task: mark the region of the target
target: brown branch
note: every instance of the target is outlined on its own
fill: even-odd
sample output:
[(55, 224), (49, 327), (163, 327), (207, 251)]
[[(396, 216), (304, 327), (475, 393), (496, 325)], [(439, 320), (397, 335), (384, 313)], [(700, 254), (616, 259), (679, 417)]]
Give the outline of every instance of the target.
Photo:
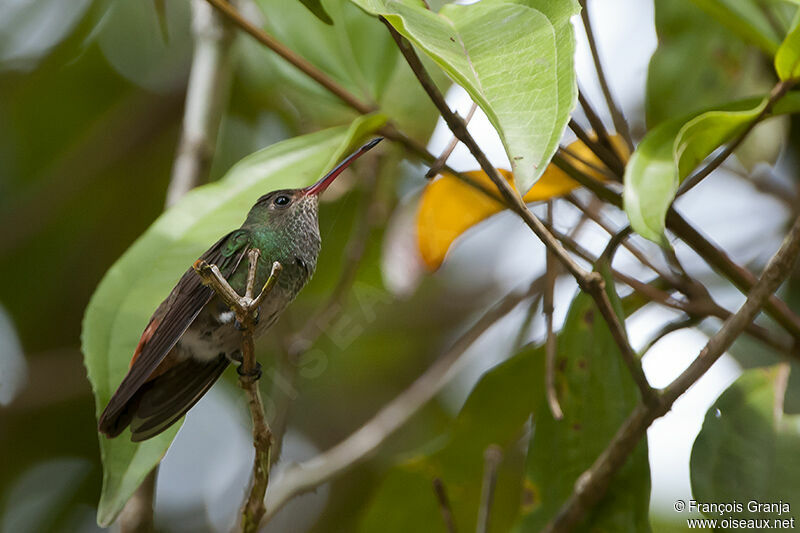
[(491, 510), (498, 474), (498, 469), (503, 457), (501, 448), (496, 445), (491, 445), (484, 451), (484, 470), (482, 483), (481, 498), (478, 514), (476, 533), (487, 533), (490, 529)]
[(311, 63), (275, 38), (249, 22), (238, 10), (225, 0), (207, 0), (213, 7), (222, 13), (235, 24), (259, 42), (280, 56), (336, 96), (346, 104), (362, 114), (370, 114), (376, 108), (363, 102), (341, 85)]
[(260, 368), (256, 360), (253, 333), (255, 329), (258, 310), (263, 297), (272, 290), (282, 269), (280, 263), (274, 261), (268, 279), (257, 296), (253, 298), (257, 268), (260, 252), (256, 247), (248, 251), (249, 266), (245, 296), (240, 296), (221, 274), (217, 266), (198, 259), (193, 267), (205, 284), (211, 287), (233, 312), (242, 329), (242, 359), (239, 382), (246, 394), (253, 425), (253, 443), (255, 451), (251, 487), (242, 509), (240, 529), (243, 533), (253, 533), (257, 531), (260, 521), (266, 511), (264, 500), (269, 481), (270, 459), (272, 436), (266, 417), (258, 385), (260, 374)]
[(447, 532), (450, 533), (456, 533), (456, 526), (452, 510), (442, 478), (436, 477), (433, 481), (433, 488)]
[(544, 531), (550, 533), (571, 531), (585, 516), (587, 512), (603, 498), (615, 474), (625, 463), (653, 421), (667, 413), (675, 401), (707, 371), (730, 346), (762, 309), (768, 299), (790, 273), (800, 251), (800, 219), (798, 217), (779, 249), (771, 259), (740, 309), (726, 321), (717, 333), (712, 337), (685, 371), (661, 392), (659, 403), (649, 406), (639, 404), (615, 435), (608, 446), (588, 469), (577, 479), (574, 491)]
[(603, 69), (592, 28), (588, 11), (587, 0), (580, 0), (581, 8), (581, 16), (598, 78), (599, 83), (608, 107), (611, 114), (612, 120), (617, 131), (623, 138), (632, 152), (633, 144), (632, 139), (628, 125), (622, 112), (615, 102), (612, 95)]
[(720, 166), (745, 139), (755, 126), (768, 117), (774, 105), (796, 84), (797, 80), (793, 79), (778, 82), (771, 91), (764, 107), (758, 115), (751, 121), (747, 125), (744, 130), (729, 143), (725, 147), (719, 154), (696, 172), (684, 180), (677, 192), (676, 197), (678, 197), (689, 191)]
[(640, 351), (642, 358), (651, 350), (653, 346), (666, 336), (676, 331), (697, 326), (700, 320), (697, 316), (688, 315), (667, 323), (662, 327), (648, 340)]
[(583, 144), (589, 148), (598, 158), (605, 165), (612, 171), (619, 182), (624, 174), (624, 166), (616, 152), (604, 146), (581, 127), (574, 119), (570, 119), (568, 126)]
[(607, 179), (611, 181), (618, 181), (620, 180), (619, 176), (610, 171), (608, 168), (603, 165), (602, 166), (582, 157), (569, 147), (561, 145), (558, 150), (559, 155), (565, 155), (590, 169), (602, 175)]
[[(454, 136), (436, 160), (430, 167), (425, 176), (428, 180), (434, 177), (439, 173), (458, 144), (458, 138)], [(465, 124), (469, 124), (477, 108), (477, 104), (473, 102), (464, 120)]]

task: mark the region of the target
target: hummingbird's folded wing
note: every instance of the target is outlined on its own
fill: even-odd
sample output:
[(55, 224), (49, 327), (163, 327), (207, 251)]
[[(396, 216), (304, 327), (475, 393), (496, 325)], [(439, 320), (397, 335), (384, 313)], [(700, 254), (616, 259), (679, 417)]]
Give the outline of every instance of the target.
[[(185, 272), (164, 302), (159, 306), (145, 330), (134, 354), (129, 371), (114, 394), (100, 417), (98, 425), (100, 431), (114, 437), (128, 424), (119, 424), (117, 420), (120, 414), (124, 412), (127, 403), (152, 374), (214, 294), (213, 289), (203, 285), (201, 277), (191, 268)], [(250, 235), (247, 230), (239, 229), (223, 237), (199, 258), (209, 263), (217, 265), (224, 277), (230, 276), (237, 268), (249, 248)]]

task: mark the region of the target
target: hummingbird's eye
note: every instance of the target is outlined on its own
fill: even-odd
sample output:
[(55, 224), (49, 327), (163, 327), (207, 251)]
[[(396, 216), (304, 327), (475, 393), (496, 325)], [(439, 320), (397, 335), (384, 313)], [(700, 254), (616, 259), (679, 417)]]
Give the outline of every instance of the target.
[(288, 196), (284, 195), (280, 195), (275, 198), (274, 203), (275, 205), (280, 206), (285, 206), (289, 204), (290, 200)]

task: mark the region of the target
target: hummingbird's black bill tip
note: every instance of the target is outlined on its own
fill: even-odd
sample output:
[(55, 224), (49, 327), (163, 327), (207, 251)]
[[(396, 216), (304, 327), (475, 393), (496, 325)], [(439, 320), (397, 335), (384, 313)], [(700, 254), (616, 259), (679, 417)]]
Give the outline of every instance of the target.
[(384, 137), (377, 137), (364, 145), (345, 159), (324, 177), (314, 184), (303, 189), (305, 195), (317, 195), (324, 191), (342, 171), (346, 168), (356, 159), (368, 151), (382, 141)]
[(368, 150), (372, 148), (382, 141), (384, 138), (382, 137), (378, 137), (368, 142), (362, 149), (364, 150)]

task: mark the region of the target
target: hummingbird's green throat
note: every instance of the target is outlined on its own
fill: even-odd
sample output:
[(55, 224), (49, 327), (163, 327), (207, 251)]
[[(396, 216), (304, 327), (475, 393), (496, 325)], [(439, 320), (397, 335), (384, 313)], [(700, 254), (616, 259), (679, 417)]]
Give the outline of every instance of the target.
[[(153, 314), (134, 352), (129, 370), (100, 417), (98, 428), (109, 437), (115, 437), (130, 425), (132, 441), (141, 441), (159, 434), (183, 416), (215, 382), (231, 361), (241, 363), (241, 334), (235, 327), (233, 314), (190, 267)], [(258, 199), (240, 228), (224, 236), (200, 257), (208, 263), (217, 265), (233, 289), (242, 294), (245, 288), (248, 266), (246, 256), (249, 249), (258, 248), (261, 253), (256, 270), (256, 287), (266, 283), (273, 261), (279, 261), (283, 268), (277, 284), (260, 305), (256, 336), (267, 330), (306, 284), (314, 272), (321, 245), (318, 222), (318, 199), (342, 171), (381, 140), (377, 137), (352, 154), (316, 183), (304, 188), (272, 191)]]

